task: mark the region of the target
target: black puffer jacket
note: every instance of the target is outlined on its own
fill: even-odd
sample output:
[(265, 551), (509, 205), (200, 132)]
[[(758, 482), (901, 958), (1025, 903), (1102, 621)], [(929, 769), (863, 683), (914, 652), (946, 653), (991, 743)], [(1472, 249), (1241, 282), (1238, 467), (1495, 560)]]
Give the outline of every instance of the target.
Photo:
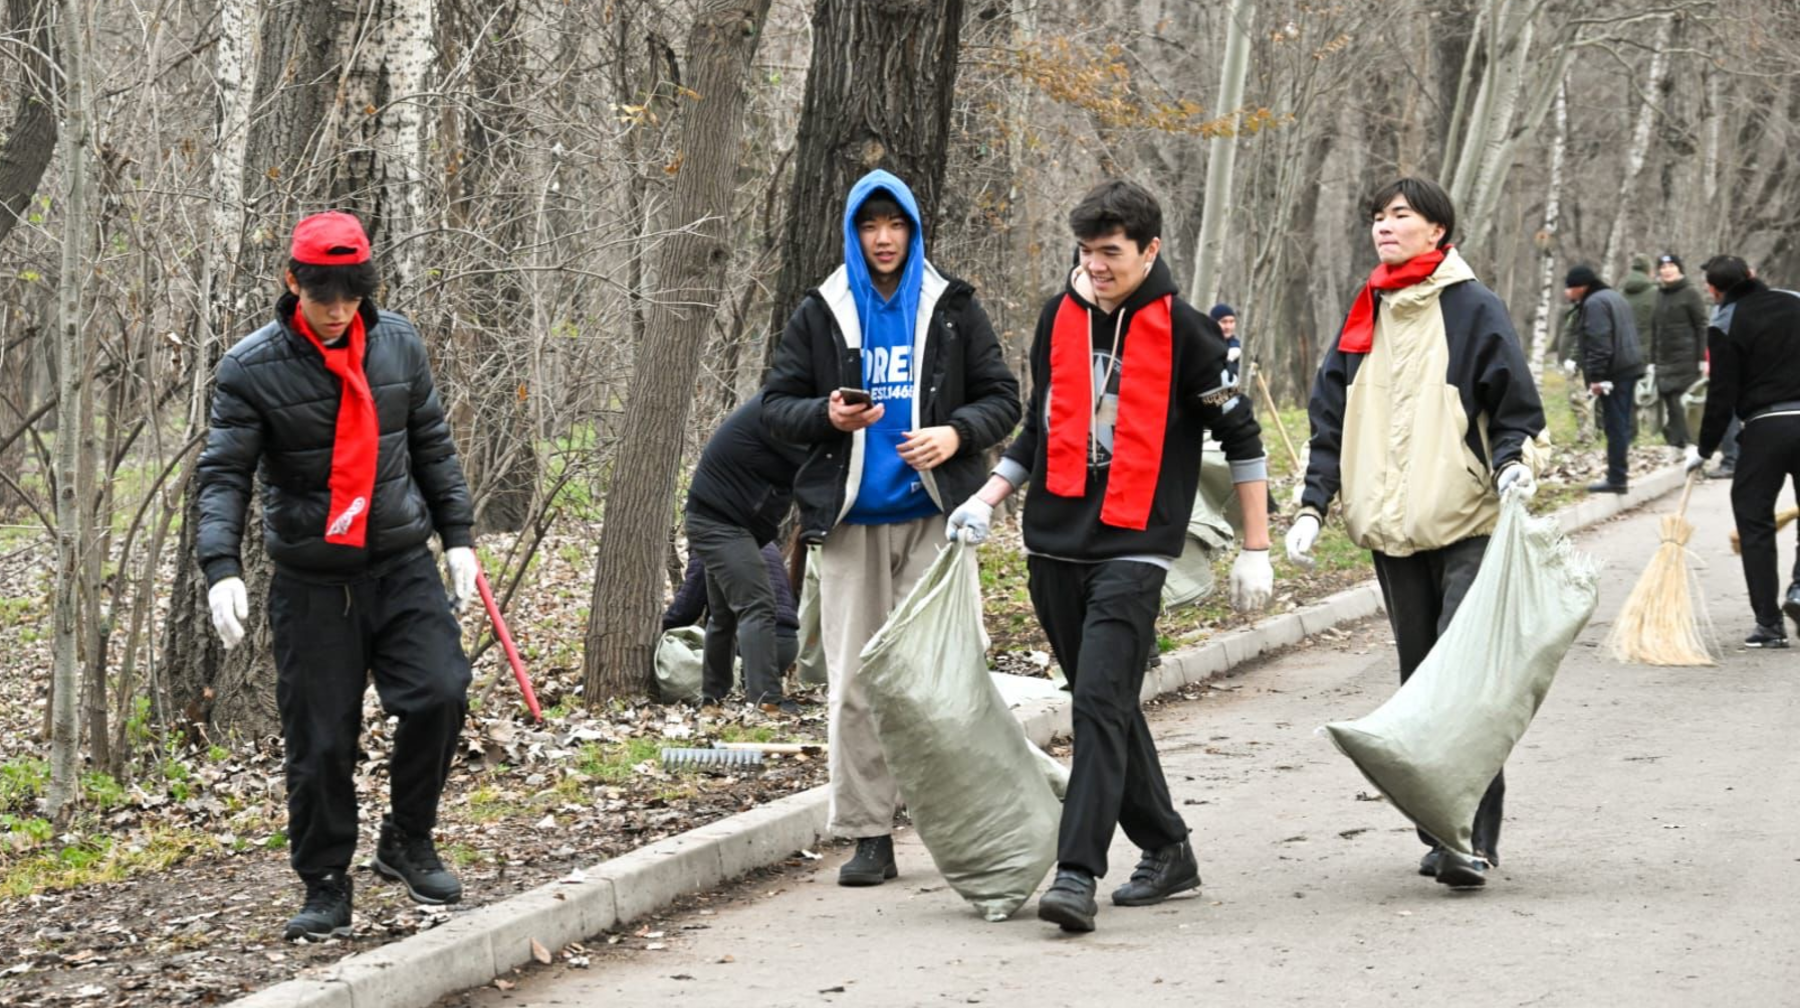
[(240, 341), (225, 354), (218, 367), (207, 444), (198, 463), (199, 513), (197, 553), (209, 584), (240, 573), (240, 546), (253, 473), (263, 480), (264, 547), (280, 571), (302, 579), (337, 583), (369, 576), (419, 552), (435, 530), (445, 548), (472, 545), (473, 516), (469, 492), (435, 387), (424, 345), (414, 327), (401, 315), (378, 311), (366, 300), (361, 310), (367, 334), (364, 370), (376, 402), (380, 434), (375, 486), (365, 548), (325, 543), (330, 470), (342, 389), (313, 346), (290, 326), (297, 300), (291, 293), (278, 301), (275, 320)]
[[(828, 418), (829, 395), (838, 387), (862, 385), (861, 351), (850, 347), (828, 302), (844, 290), (842, 266), (820, 288), (812, 290), (788, 322), (764, 392), (764, 425), (773, 438), (807, 446), (810, 455), (795, 478), (794, 491), (804, 540), (822, 542), (843, 514), (853, 455), (861, 451), (858, 439), (833, 427)], [(956, 455), (930, 471), (924, 482), (941, 509), (950, 513), (986, 481), (988, 467), (983, 453), (1011, 433), (1022, 415), (1018, 381), (1006, 364), (996, 335), (970, 284), (948, 276), (929, 309), (929, 328), (923, 364), (917, 371), (919, 426), (949, 425), (957, 431), (961, 443)]]
[(1699, 366), (1705, 356), (1709, 311), (1699, 291), (1685, 276), (1661, 287), (1653, 316), (1651, 361), (1656, 365), (1658, 392), (1665, 394), (1684, 391), (1700, 377)]

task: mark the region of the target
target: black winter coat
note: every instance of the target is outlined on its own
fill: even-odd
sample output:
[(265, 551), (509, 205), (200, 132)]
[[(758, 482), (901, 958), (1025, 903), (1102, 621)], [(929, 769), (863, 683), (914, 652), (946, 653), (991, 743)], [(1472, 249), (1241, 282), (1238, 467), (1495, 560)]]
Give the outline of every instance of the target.
[(364, 370), (376, 403), (380, 433), (375, 486), (364, 548), (325, 543), (331, 463), (342, 391), (340, 381), (327, 371), (317, 349), (290, 326), (298, 299), (289, 293), (277, 302), (275, 320), (240, 341), (218, 363), (207, 444), (198, 462), (199, 522), (197, 552), (209, 584), (241, 573), (240, 546), (253, 475), (262, 478), (264, 546), (278, 570), (304, 580), (338, 583), (373, 576), (420, 551), (435, 530), (445, 548), (472, 545), (473, 516), (469, 492), (434, 384), (425, 347), (412, 324), (399, 314), (378, 311), (366, 300), (361, 309), (366, 332)]
[(1651, 343), (1651, 360), (1656, 365), (1658, 392), (1664, 394), (1684, 391), (1699, 379), (1699, 365), (1705, 356), (1709, 311), (1700, 291), (1684, 277), (1660, 288), (1653, 317)]
[(687, 499), (687, 509), (710, 516), (713, 520), (747, 529), (759, 546), (773, 541), (792, 503), (792, 484), (797, 471), (807, 456), (801, 447), (771, 439), (764, 430), (762, 397), (756, 396), (737, 407), (710, 436), (693, 475)]
[[(1631, 308), (1622, 296), (1610, 288), (1599, 287), (1588, 292), (1580, 303), (1581, 369), (1586, 382), (1591, 385), (1606, 381), (1614, 381), (1615, 389), (1643, 375), (1646, 369), (1644, 357)], [(1622, 388), (1623, 394), (1631, 396), (1631, 388)]]
[[(946, 283), (931, 309), (927, 342), (916, 393), (920, 427), (946, 425), (955, 428), (961, 441), (957, 454), (927, 473), (926, 486), (946, 514), (982, 487), (988, 468), (983, 453), (1010, 434), (1022, 415), (1018, 381), (1007, 366), (992, 326), (968, 282), (945, 276)], [(795, 478), (794, 491), (804, 541), (821, 543), (844, 512), (850, 463), (859, 440), (833, 427), (828, 418), (829, 397), (834, 388), (862, 386), (861, 352), (848, 344), (821, 288), (813, 289), (789, 320), (764, 392), (764, 424), (773, 438), (809, 446), (809, 457)], [(834, 286), (841, 269), (822, 288)]]

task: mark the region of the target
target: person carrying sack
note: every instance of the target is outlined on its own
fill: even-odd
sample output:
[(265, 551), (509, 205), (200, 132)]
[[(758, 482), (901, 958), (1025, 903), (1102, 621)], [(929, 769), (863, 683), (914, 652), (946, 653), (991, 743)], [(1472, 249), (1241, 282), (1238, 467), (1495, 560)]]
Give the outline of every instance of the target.
[(1034, 478), (1022, 517), (1032, 605), (1073, 693), (1074, 758), (1058, 836), (1056, 877), (1039, 902), (1038, 916), (1068, 931), (1093, 931), (1097, 913), (1096, 880), (1107, 873), (1107, 849), (1118, 826), (1143, 852), (1130, 880), (1111, 894), (1115, 906), (1147, 906), (1201, 885), (1188, 828), (1173, 805), (1139, 701), (1147, 660), (1154, 649), (1161, 589), (1171, 561), (1180, 554), (1199, 483), (1202, 441), (1210, 430), (1223, 445), (1244, 517), (1244, 547), (1231, 569), (1231, 600), (1239, 610), (1260, 610), (1273, 593), (1268, 551), (1266, 462), (1257, 425), (1228, 368), (1226, 341), (1217, 324), (1181, 299), (1161, 249), (1162, 210), (1153, 195), (1136, 183), (1112, 180), (1091, 190), (1069, 214), (1080, 257), (1064, 292), (1049, 300), (1040, 315), (1029, 357), (1033, 390), (1024, 425), (984, 487), (951, 514), (947, 534), (981, 541), (988, 534), (993, 506)]

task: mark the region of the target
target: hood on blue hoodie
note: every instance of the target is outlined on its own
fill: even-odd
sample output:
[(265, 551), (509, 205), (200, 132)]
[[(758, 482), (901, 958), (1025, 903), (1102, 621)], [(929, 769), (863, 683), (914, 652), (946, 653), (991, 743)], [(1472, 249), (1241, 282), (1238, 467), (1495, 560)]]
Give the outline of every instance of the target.
[[(843, 220), (845, 248), (844, 258), (849, 286), (854, 298), (860, 323), (866, 331), (874, 312), (881, 310), (897, 310), (910, 327), (920, 302), (925, 258), (920, 216), (913, 193), (897, 176), (878, 169), (865, 175), (855, 183), (847, 200)], [(911, 224), (909, 242), (899, 285), (892, 299), (886, 299), (874, 288), (860, 242), (855, 213), (873, 196), (884, 191), (903, 209)]]

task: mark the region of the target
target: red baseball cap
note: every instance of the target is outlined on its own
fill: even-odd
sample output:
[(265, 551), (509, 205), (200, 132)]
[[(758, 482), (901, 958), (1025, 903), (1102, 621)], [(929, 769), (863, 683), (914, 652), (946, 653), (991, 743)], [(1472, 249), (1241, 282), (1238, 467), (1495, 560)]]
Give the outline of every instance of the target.
[(328, 211), (303, 218), (295, 227), (291, 242), (291, 257), (299, 262), (314, 265), (350, 265), (368, 261), (371, 257), (368, 239), (358, 219), (351, 214), (340, 211)]

